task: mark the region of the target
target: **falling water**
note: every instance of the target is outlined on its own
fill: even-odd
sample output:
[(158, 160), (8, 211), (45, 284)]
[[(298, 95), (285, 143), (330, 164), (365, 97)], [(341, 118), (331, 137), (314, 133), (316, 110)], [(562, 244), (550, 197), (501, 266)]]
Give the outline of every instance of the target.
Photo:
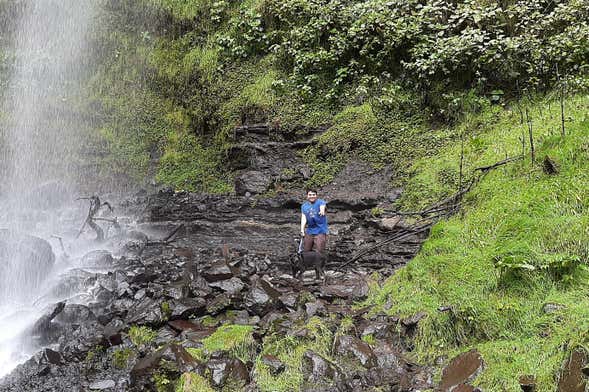
[(72, 207), (77, 190), (83, 176), (79, 169), (80, 150), (84, 145), (84, 121), (77, 113), (80, 92), (88, 67), (88, 36), (95, 16), (97, 0), (29, 0), (12, 2), (18, 16), (11, 27), (10, 51), (13, 55), (8, 88), (3, 92), (4, 100), (0, 115), (0, 303), (0, 377), (6, 374), (29, 354), (15, 339), (39, 314), (44, 306), (58, 298), (42, 299), (49, 280), (59, 272), (59, 262), (54, 266), (55, 254), (59, 255), (59, 249), (51, 238), (51, 234), (63, 234), (66, 227), (71, 228), (81, 212)]

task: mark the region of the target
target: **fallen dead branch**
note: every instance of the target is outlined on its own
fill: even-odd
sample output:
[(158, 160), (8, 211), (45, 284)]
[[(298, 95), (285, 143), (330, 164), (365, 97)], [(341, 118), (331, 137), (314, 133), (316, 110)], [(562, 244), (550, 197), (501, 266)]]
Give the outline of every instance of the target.
[(457, 212), (462, 204), (463, 197), (488, 173), (492, 170), (512, 162), (522, 159), (523, 155), (511, 157), (487, 166), (483, 166), (473, 169), (472, 176), (469, 182), (456, 193), (434, 204), (422, 211), (410, 212), (404, 212), (394, 213), (398, 216), (419, 216), (423, 217), (411, 227), (395, 234), (391, 237), (361, 251), (355, 255), (349, 260), (340, 265), (336, 270), (336, 272), (383, 246), (393, 242), (402, 240), (410, 236), (416, 235), (427, 232), (431, 227), (441, 219), (452, 215)]
[[(106, 220), (106, 218), (100, 218), (95, 216), (100, 210), (104, 206), (108, 207), (109, 211), (112, 213), (113, 209), (110, 203), (106, 202), (101, 202), (98, 196), (95, 195), (90, 197), (82, 197), (75, 200), (88, 200), (90, 204), (88, 214), (85, 220), (76, 237), (77, 239), (82, 234), (86, 226), (88, 226), (94, 230), (97, 234), (96, 241), (104, 241), (104, 232), (100, 226), (94, 222), (97, 220)], [(116, 224), (116, 217), (114, 221)]]

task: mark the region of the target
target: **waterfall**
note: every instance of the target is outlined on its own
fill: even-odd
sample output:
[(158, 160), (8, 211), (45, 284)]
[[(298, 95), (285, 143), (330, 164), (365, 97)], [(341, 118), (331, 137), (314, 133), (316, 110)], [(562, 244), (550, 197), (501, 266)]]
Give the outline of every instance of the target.
[(80, 97), (90, 61), (88, 39), (97, 12), (98, 0), (28, 0), (8, 2), (18, 16), (3, 27), (10, 30), (9, 47), (3, 49), (10, 53), (10, 75), (7, 88), (3, 90), (3, 101), (0, 116), (0, 377), (6, 374), (29, 354), (21, 343), (15, 341), (15, 337), (38, 316), (42, 306), (50, 303), (39, 300), (51, 275), (55, 275), (54, 255), (50, 245), (51, 235), (63, 233), (66, 226), (70, 229), (80, 214), (72, 206), (83, 177), (80, 164), (81, 150), (85, 145), (85, 133), (89, 126), (79, 113)]

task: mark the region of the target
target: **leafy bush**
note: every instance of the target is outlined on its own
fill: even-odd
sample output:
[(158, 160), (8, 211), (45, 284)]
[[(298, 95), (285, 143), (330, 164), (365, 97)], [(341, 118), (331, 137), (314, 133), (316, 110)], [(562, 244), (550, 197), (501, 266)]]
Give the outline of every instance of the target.
[(478, 87), (490, 91), (499, 87), (513, 90), (517, 81), (545, 86), (555, 81), (555, 64), (559, 65), (562, 72), (575, 72), (588, 66), (589, 32), (586, 21), (589, 16), (586, 5), (582, 0), (555, 5), (542, 0), (496, 3), (463, 1), (455, 2), (432, 0), (425, 1), (403, 1), (368, 0), (360, 2), (346, 2), (342, 0), (266, 0), (252, 8), (243, 8), (230, 22), (231, 29), (219, 40), (229, 56), (236, 58), (261, 55), (272, 52), (277, 54), (277, 65), (290, 74), (293, 83), (302, 93), (329, 88), (335, 97), (343, 86), (366, 76), (374, 77), (381, 83), (395, 78), (427, 87), (440, 82), (453, 88)]

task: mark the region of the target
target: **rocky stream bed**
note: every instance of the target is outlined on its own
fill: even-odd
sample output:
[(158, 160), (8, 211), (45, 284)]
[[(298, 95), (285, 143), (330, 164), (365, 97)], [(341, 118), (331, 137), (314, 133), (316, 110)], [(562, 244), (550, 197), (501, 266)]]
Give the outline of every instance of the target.
[[(289, 373), (300, 391), (417, 391), (435, 388), (458, 391), (475, 391), (467, 382), (484, 366), (478, 352), (467, 353), (449, 364), (440, 382), (434, 382), (434, 367), (411, 362), (412, 334), (423, 314), (404, 319), (372, 312), (361, 304), (373, 284), (391, 274), (415, 255), (426, 235), (397, 217), (374, 216), (374, 207), (388, 207), (399, 195), (401, 190), (388, 188), (391, 173), (374, 171), (354, 161), (328, 186), (320, 190), (320, 196), (327, 199), (331, 233), (328, 245), (329, 259), (325, 281), (315, 281), (313, 272), (308, 270), (301, 282), (290, 275), (290, 261), (295, 254), (302, 190), (268, 193), (269, 189), (285, 179), (283, 167), (290, 167), (287, 183), (306, 177), (308, 169), (299, 160), (296, 149), (313, 141), (269, 140), (263, 129), (241, 130), (243, 139), (233, 152), (242, 158), (236, 196), (226, 197), (164, 191), (153, 194), (142, 192), (118, 204), (115, 212), (133, 218), (134, 225), (122, 225), (117, 235), (107, 235), (104, 250), (95, 250), (84, 256), (82, 265), (64, 285), (75, 285), (91, 294), (87, 306), (68, 300), (54, 304), (26, 333), (26, 338), (44, 348), (0, 382), (0, 391), (132, 391), (159, 390), (204, 391), (208, 390), (243, 391), (272, 390), (270, 381)], [(374, 246), (403, 233), (401, 240)], [(354, 256), (367, 249), (372, 250), (350, 263)], [(182, 384), (173, 385), (181, 376)]]

